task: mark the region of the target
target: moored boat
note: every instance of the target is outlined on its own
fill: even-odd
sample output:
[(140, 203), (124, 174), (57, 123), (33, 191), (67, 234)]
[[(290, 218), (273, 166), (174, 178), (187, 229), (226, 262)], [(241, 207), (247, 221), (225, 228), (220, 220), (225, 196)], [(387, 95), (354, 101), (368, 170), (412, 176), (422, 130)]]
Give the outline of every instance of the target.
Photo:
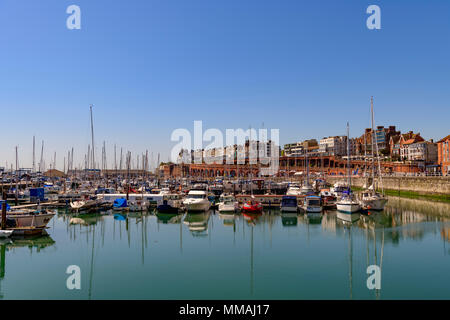
[(233, 212), (233, 213), (238, 211), (239, 209), (239, 204), (235, 197), (232, 195), (226, 195), (222, 194), (219, 200), (219, 202), (218, 209), (220, 213)]
[(256, 201), (253, 197), (252, 199), (245, 203), (243, 205), (241, 209), (242, 212), (247, 213), (254, 214), (258, 214), (262, 213), (262, 210), (263, 208), (260, 202)]
[(280, 210), (283, 212), (297, 212), (298, 210), (298, 206), (297, 197), (295, 196), (283, 196), (281, 202), (280, 206)]
[(320, 197), (318, 196), (306, 196), (303, 202), (302, 207), (303, 211), (309, 213), (318, 213), (322, 212), (322, 202)]
[(191, 190), (188, 194), (183, 203), (187, 211), (207, 211), (209, 210), (211, 206), (211, 202), (208, 200), (208, 196), (206, 191), (198, 190)]

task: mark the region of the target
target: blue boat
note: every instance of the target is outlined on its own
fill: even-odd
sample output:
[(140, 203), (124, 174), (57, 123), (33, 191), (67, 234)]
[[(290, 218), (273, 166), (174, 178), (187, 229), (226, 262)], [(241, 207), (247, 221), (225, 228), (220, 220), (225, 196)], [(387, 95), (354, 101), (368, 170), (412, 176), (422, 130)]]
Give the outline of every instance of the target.
[(280, 209), (283, 212), (297, 212), (298, 210), (298, 206), (297, 197), (295, 196), (283, 196), (281, 200)]
[(113, 205), (113, 210), (117, 210), (120, 211), (125, 209), (128, 208), (127, 201), (125, 198), (117, 198), (119, 199), (115, 199)]

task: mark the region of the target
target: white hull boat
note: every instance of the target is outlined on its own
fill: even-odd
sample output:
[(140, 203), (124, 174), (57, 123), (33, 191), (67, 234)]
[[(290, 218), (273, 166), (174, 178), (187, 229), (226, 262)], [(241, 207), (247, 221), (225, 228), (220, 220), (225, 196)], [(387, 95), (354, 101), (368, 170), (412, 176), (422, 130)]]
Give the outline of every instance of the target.
[(360, 211), (361, 207), (359, 203), (358, 202), (351, 199), (340, 199), (336, 204), (337, 210), (342, 212), (349, 213), (354, 213)]
[(191, 191), (190, 191), (187, 197), (183, 202), (183, 204), (187, 211), (207, 211), (211, 208), (211, 203), (208, 199), (208, 197), (206, 191), (197, 190), (193, 190)]
[(379, 211), (384, 210), (384, 208), (387, 202), (388, 201), (386, 197), (381, 195), (377, 193), (365, 192), (363, 192), (361, 198), (359, 202), (362, 208), (371, 210), (375, 210)]
[(0, 238), (7, 238), (11, 236), (13, 232), (13, 230), (0, 230)]
[(232, 212), (233, 213), (239, 211), (239, 204), (235, 197), (231, 195), (225, 195), (221, 197), (219, 201), (218, 210), (221, 213), (228, 213)]

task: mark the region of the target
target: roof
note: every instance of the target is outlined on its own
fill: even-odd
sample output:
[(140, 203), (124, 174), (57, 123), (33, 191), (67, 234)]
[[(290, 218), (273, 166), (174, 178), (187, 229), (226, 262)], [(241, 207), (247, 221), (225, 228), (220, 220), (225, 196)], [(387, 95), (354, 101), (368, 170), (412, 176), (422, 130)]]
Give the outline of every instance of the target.
[(425, 141), (420, 135), (420, 133), (417, 133), (409, 132), (401, 135), (401, 141), (402, 139), (406, 142), (403, 142), (403, 144), (409, 144), (417, 142)]
[(438, 142), (438, 143), (443, 142), (449, 140), (450, 140), (450, 135), (449, 135), (445, 137), (439, 141)]
[(394, 135), (396, 136), (391, 136), (391, 138), (390, 138), (394, 144), (395, 144), (399, 143), (400, 139), (401, 136), (399, 135)]
[(415, 143), (415, 139), (411, 139), (407, 140), (404, 144), (405, 145)]

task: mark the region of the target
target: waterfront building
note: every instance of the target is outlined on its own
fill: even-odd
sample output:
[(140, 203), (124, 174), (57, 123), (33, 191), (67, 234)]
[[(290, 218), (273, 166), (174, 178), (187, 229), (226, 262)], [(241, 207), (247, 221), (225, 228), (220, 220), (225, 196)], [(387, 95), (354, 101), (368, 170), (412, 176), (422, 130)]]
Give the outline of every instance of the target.
[(284, 155), (289, 156), (300, 156), (305, 154), (305, 151), (309, 152), (307, 153), (314, 152), (318, 152), (319, 150), (319, 145), (316, 139), (309, 139), (311, 140), (306, 140), (302, 142), (291, 143), (287, 144), (284, 145)]
[(411, 131), (409, 132), (401, 135), (400, 137), (399, 146), (399, 150), (400, 160), (408, 160), (409, 149), (409, 145), (419, 142), (421, 142), (425, 141), (420, 135), (420, 133), (414, 133)]
[(430, 171), (435, 170), (436, 164), (438, 159), (438, 155), (437, 144), (432, 141), (424, 141), (409, 143), (411, 142), (406, 142), (401, 150), (403, 153), (403, 157), (404, 159), (413, 163), (419, 167), (421, 171)]
[(400, 158), (400, 145), (401, 135), (390, 136), (389, 147), (390, 145), (390, 155), (391, 159), (395, 160), (399, 160)]
[[(384, 126), (377, 126), (375, 130), (374, 140), (373, 141), (378, 146), (378, 152), (382, 154), (387, 155), (391, 154), (392, 150), (391, 145), (391, 138), (398, 136), (400, 136), (401, 132), (396, 130), (396, 126), (382, 127)], [(364, 133), (358, 140), (357, 154), (364, 154), (366, 148), (367, 155), (372, 152), (372, 128), (366, 128)]]
[(450, 173), (450, 135), (449, 135), (437, 142), (438, 156), (438, 165), (440, 166), (442, 174), (445, 175), (449, 175)]
[[(318, 151), (328, 155), (341, 157), (347, 155), (347, 136), (333, 136), (331, 137), (326, 137), (320, 140), (319, 149)], [(349, 140), (350, 144), (350, 155), (356, 155), (358, 148), (358, 138), (352, 138)]]

